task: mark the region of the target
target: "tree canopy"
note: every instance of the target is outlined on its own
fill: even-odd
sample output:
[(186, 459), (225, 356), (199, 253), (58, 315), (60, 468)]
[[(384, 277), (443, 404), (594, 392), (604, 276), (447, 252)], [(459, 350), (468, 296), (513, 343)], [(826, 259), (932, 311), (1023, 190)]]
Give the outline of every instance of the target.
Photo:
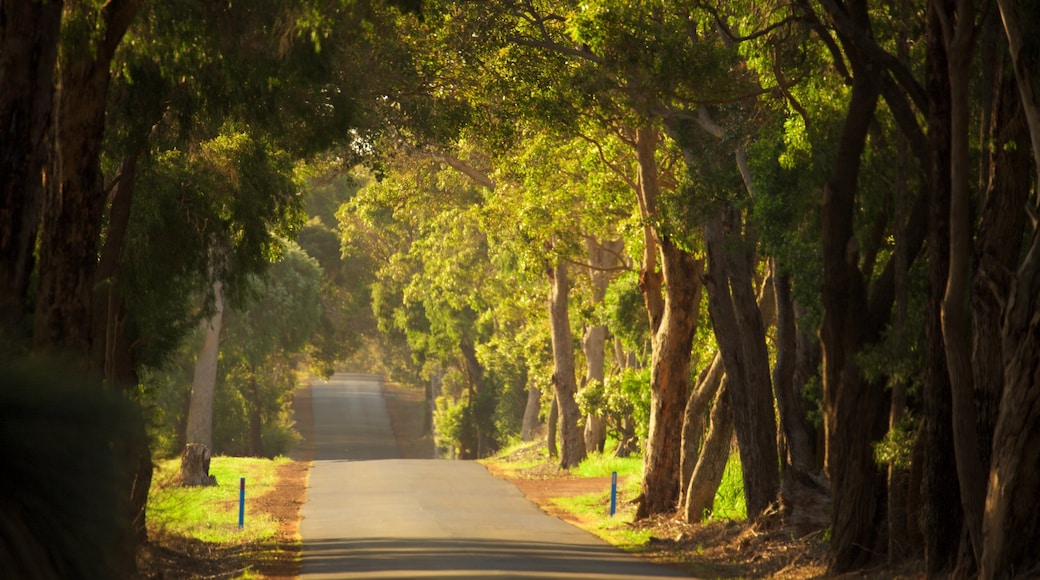
[(613, 434), (618, 452), (641, 451), (644, 463), (639, 517), (672, 512), (705, 495), (715, 425), (730, 425), (739, 447), (749, 516), (820, 508), (830, 517), (830, 572), (842, 573), (908, 557), (923, 558), (931, 575), (949, 571), (995, 578), (1026, 574), (1040, 566), (1038, 360), (1040, 113), (1040, 10), (1025, 1), (919, 0), (890, 6), (863, 1), (727, 2), (509, 0), (173, 2), (0, 0), (0, 122), (0, 361), (60, 356), (72, 373), (132, 401), (158, 420), (150, 438), (142, 417), (117, 414), (128, 427), (120, 453), (134, 463), (113, 482), (137, 509), (125, 543), (140, 541), (144, 529), (139, 477), (150, 477), (150, 454), (177, 452), (198, 326), (229, 298), (217, 402), (232, 411), (217, 429), (225, 449), (254, 454), (274, 453), (292, 443), (284, 412), (300, 367), (325, 375), (362, 359), (394, 379), (426, 386), (438, 440), (453, 457), (483, 457), (544, 419), (549, 446), (569, 468)]

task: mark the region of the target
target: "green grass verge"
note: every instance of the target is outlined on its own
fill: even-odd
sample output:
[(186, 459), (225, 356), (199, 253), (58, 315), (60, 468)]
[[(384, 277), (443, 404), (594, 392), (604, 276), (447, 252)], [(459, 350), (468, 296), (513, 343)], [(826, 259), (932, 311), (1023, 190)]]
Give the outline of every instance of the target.
[(711, 520), (728, 520), (741, 521), (747, 519), (742, 476), (742, 466), (738, 451), (734, 450), (729, 456), (722, 481), (716, 493), (713, 511)]
[[(609, 488), (603, 492), (570, 497), (553, 498), (553, 503), (559, 507), (566, 510), (584, 522), (582, 527), (595, 534), (611, 544), (628, 551), (639, 551), (648, 543), (651, 533), (650, 529), (635, 529), (630, 525), (635, 515), (635, 505), (628, 501), (618, 501), (617, 510), (614, 516), (609, 515)], [(619, 489), (619, 496), (628, 498), (630, 491), (623, 493)], [(638, 491), (638, 480), (634, 488)]]
[[(617, 508), (614, 517), (609, 514), (610, 495), (609, 483), (602, 492), (570, 497), (558, 497), (551, 500), (555, 505), (571, 514), (581, 522), (581, 526), (614, 545), (629, 551), (639, 551), (644, 549), (652, 533), (650, 529), (636, 529), (630, 524), (634, 521), (636, 506), (630, 501), (639, 495), (643, 468), (642, 457), (617, 458), (610, 454), (593, 453), (579, 466), (568, 471), (571, 476), (587, 478), (610, 477), (615, 470), (619, 476)], [(712, 520), (746, 520), (746, 510), (743, 493), (742, 470), (738, 451), (734, 450), (730, 455), (722, 482), (716, 494)], [(516, 444), (505, 449), (487, 461), (503, 471), (515, 473), (543, 464), (551, 464), (543, 441)]]
[[(286, 458), (270, 459), (213, 457), (209, 473), (217, 478), (218, 486), (182, 487), (174, 482), (179, 469), (180, 459), (172, 459), (160, 462), (154, 475), (148, 502), (148, 519), (150, 525), (167, 533), (185, 536), (212, 543), (261, 542), (277, 535), (279, 523), (267, 515), (254, 513), (250, 506), (250, 499), (264, 495), (274, 487), (277, 481), (277, 467), (290, 461)], [(240, 478), (246, 477), (245, 526), (239, 530), (238, 523)]]

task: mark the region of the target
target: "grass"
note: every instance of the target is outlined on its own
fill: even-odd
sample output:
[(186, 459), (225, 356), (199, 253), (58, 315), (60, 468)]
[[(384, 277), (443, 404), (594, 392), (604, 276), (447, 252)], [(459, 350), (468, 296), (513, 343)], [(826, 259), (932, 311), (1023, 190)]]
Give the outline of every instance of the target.
[[(164, 532), (193, 538), (210, 543), (260, 542), (275, 537), (280, 524), (268, 515), (252, 513), (249, 500), (263, 495), (273, 488), (277, 480), (276, 474), (278, 466), (290, 461), (287, 457), (273, 460), (250, 458), (213, 457), (209, 473), (217, 478), (218, 485), (206, 487), (182, 487), (175, 482), (179, 467), (179, 458), (160, 462), (154, 475), (148, 506), (149, 524)], [(245, 525), (241, 530), (238, 526), (240, 477), (246, 477)]]
[(716, 493), (713, 512), (711, 518), (716, 520), (723, 519), (741, 521), (747, 519), (742, 476), (742, 466), (738, 451), (734, 450), (729, 456), (722, 481)]
[[(582, 527), (594, 533), (613, 545), (631, 551), (639, 551), (645, 548), (652, 533), (651, 529), (632, 527), (637, 506), (630, 500), (639, 495), (643, 468), (643, 457), (618, 458), (609, 453), (593, 453), (577, 467), (569, 470), (571, 476), (585, 478), (609, 477), (616, 471), (619, 477), (617, 509), (614, 517), (609, 514), (610, 495), (609, 484), (600, 492), (568, 497), (551, 498), (553, 504), (569, 513), (582, 523)], [(722, 482), (716, 494), (712, 520), (746, 520), (741, 466), (739, 454), (735, 449), (729, 457)], [(552, 463), (545, 449), (544, 442), (530, 442), (516, 444), (506, 448), (489, 460), (498, 468), (507, 472), (518, 473), (540, 465)]]
[(637, 479), (641, 477), (643, 465), (641, 457), (618, 458), (610, 454), (598, 453), (592, 453), (576, 468), (571, 470), (571, 474), (580, 477), (608, 477), (616, 471), (619, 477), (633, 477)]

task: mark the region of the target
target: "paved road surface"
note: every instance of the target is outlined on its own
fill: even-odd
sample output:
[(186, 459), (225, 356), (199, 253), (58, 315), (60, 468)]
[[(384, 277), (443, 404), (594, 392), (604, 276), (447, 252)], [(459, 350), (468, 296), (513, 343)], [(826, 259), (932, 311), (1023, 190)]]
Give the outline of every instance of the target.
[(312, 387), (315, 456), (300, 530), (304, 544), (302, 571), (304, 580), (334, 578), (528, 578), (647, 579), (687, 577), (670, 569), (646, 563), (616, 550), (592, 535), (548, 515), (523, 497), (516, 487), (491, 475), (484, 467), (474, 462), (400, 459), (377, 377), (341, 374)]

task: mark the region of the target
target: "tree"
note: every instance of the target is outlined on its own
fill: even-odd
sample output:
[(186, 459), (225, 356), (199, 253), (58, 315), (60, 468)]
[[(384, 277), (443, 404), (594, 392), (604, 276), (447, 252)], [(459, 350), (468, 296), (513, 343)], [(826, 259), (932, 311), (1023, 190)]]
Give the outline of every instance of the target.
[(241, 438), (249, 444), (243, 451), (252, 456), (272, 457), (287, 452), (288, 410), (287, 405), (296, 386), (295, 371), (307, 346), (318, 329), (322, 316), (321, 287), (322, 271), (318, 263), (293, 242), (286, 245), (268, 271), (261, 277), (254, 277), (251, 283), (250, 297), (246, 304), (231, 312), (222, 344), (223, 361), (222, 386), (238, 390), (248, 418), (248, 436)]
[(47, 155), (47, 135), (50, 127), (53, 102), (55, 68), (63, 2), (24, 2), (5, 0), (0, 6), (4, 16), (0, 38), (0, 75), (8, 84), (0, 99), (0, 118), (9, 129), (0, 145), (0, 182), (4, 183), (0, 203), (0, 227), (5, 233), (0, 239), (0, 329), (0, 346), (5, 354), (19, 352), (28, 336), (25, 318), (37, 230), (43, 183), (40, 177)]

